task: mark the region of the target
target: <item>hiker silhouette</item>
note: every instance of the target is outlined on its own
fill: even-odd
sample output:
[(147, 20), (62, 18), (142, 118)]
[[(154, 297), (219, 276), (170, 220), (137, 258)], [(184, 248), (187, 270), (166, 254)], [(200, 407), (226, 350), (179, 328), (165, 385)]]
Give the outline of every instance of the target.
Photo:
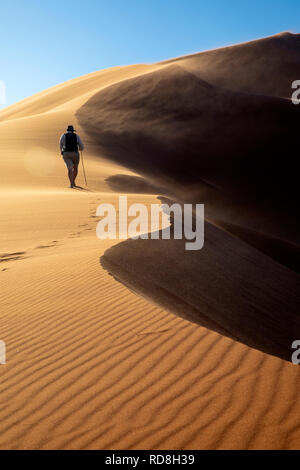
[(65, 163), (68, 169), (68, 175), (70, 183), (70, 188), (76, 188), (76, 178), (78, 174), (78, 168), (80, 161), (80, 155), (79, 151), (84, 151), (84, 145), (80, 137), (76, 132), (73, 126), (69, 125), (67, 129), (67, 132), (62, 135), (60, 139), (60, 149)]

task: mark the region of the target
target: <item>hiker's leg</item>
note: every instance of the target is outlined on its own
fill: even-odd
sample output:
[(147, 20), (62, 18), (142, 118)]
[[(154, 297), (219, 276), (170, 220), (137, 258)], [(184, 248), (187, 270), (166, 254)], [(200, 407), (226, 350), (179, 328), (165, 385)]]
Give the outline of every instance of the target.
[(70, 180), (72, 185), (75, 185), (75, 175), (74, 177), (75, 173), (75, 166), (73, 165), (71, 169), (71, 180)]
[(68, 175), (71, 185), (74, 185), (74, 167), (70, 167), (68, 170)]
[(74, 184), (74, 164), (71, 158), (69, 158), (69, 156), (67, 152), (64, 152), (63, 157), (64, 160), (68, 170), (68, 176), (71, 186), (75, 185)]
[(74, 168), (73, 166), (74, 170), (74, 183), (75, 185), (75, 181), (78, 174), (78, 164), (74, 164)]

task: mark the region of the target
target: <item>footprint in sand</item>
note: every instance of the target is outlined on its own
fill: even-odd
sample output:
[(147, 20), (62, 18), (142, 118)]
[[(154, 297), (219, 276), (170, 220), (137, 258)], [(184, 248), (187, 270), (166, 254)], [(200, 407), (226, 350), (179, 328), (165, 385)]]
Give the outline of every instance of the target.
[(51, 242), (47, 245), (41, 245), (34, 248), (36, 249), (42, 249), (56, 247), (58, 242), (59, 241), (53, 241)]
[(14, 252), (16, 253), (12, 253), (0, 254), (0, 263), (3, 262), (14, 261), (22, 259), (24, 259), (24, 256), (26, 252)]

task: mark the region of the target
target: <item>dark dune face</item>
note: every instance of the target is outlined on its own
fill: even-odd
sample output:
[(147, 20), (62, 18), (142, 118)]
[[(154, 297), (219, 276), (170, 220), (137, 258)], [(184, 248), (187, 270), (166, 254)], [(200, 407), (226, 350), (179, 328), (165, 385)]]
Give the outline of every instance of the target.
[(108, 251), (101, 261), (111, 273), (131, 288), (178, 314), (270, 354), (289, 360), (291, 343), (300, 333), (299, 312), (297, 308), (299, 279), (296, 273), (300, 268), (298, 214), (299, 200), (297, 163), (299, 158), (300, 107), (291, 103), (292, 82), (300, 78), (300, 35), (282, 34), (254, 42), (168, 61), (157, 71), (118, 83), (101, 91), (80, 109), (77, 116), (81, 125), (103, 154), (148, 178), (155, 187), (164, 188), (163, 194), (179, 202), (205, 203), (206, 218), (215, 225), (207, 224), (204, 249), (197, 253), (185, 253), (178, 241), (127, 241)]
[[(160, 71), (126, 81), (106, 89), (91, 99), (79, 112), (78, 116), (81, 123), (92, 137), (108, 151), (109, 155), (139, 171), (185, 185), (193, 184), (203, 180), (209, 184), (229, 194), (236, 194), (248, 200), (258, 200), (263, 196), (271, 200), (278, 193), (280, 201), (285, 197), (293, 204), (292, 192), (295, 188), (290, 184), (294, 176), (292, 171), (298, 155), (298, 131), (300, 123), (300, 108), (285, 99), (237, 93), (213, 87), (178, 66), (172, 65)], [(278, 191), (278, 184), (285, 186), (289, 193)], [(289, 176), (289, 185), (283, 181), (283, 175)], [(274, 193), (268, 198), (268, 189)]]
[[(300, 77), (300, 44), (299, 35), (284, 34), (254, 42), (176, 60), (158, 71), (118, 83), (100, 92), (79, 110), (78, 119), (91, 138), (107, 156), (144, 175), (156, 180), (158, 185), (166, 187), (178, 200), (206, 203), (207, 217), (221, 225), (236, 224), (274, 238), (293, 243), (299, 243), (297, 221), (299, 199), (298, 194), (298, 176), (296, 169), (299, 152), (300, 107), (295, 105), (288, 99), (278, 98), (279, 94), (292, 96), (291, 81)], [(265, 96), (257, 94), (263, 92), (271, 94), (275, 96)], [(276, 79), (276, 85), (266, 77)], [(249, 91), (242, 94), (237, 88)]]

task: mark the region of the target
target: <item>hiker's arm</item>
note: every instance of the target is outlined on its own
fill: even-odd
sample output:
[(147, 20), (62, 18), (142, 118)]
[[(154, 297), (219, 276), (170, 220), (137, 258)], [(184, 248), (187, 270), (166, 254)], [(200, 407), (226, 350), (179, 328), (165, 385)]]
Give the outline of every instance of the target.
[(80, 150), (83, 151), (84, 149), (84, 145), (79, 135), (77, 133), (77, 139), (78, 145)]
[(62, 151), (65, 144), (65, 135), (63, 134), (60, 139), (60, 150)]

